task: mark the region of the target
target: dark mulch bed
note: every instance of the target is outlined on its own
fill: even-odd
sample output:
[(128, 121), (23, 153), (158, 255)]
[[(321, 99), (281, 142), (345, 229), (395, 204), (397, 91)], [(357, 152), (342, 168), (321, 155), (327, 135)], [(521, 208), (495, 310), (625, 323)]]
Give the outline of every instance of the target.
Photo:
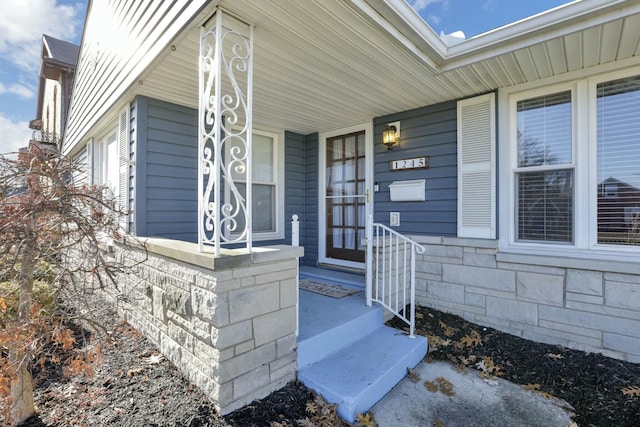
[[(607, 426), (626, 427), (640, 427), (640, 395), (625, 394), (623, 389), (640, 386), (640, 364), (634, 364), (591, 353), (567, 349), (560, 346), (541, 344), (468, 322), (460, 317), (426, 308), (418, 308), (415, 332), (429, 337), (430, 352), (427, 358), (449, 361), (457, 365), (479, 368), (480, 361), (484, 363), (486, 372), (538, 391), (542, 394), (546, 393), (564, 400), (575, 408), (574, 421), (581, 427), (603, 427)], [(395, 318), (390, 324), (400, 328), (404, 327)]]
[[(219, 416), (207, 398), (195, 387), (147, 341), (127, 324), (113, 320), (114, 313), (105, 311), (103, 321), (113, 333), (113, 344), (105, 347), (103, 364), (92, 377), (65, 378), (55, 368), (36, 373), (36, 399), (39, 415), (28, 421), (27, 426), (188, 426), (192, 427), (269, 426), (347, 426), (336, 418), (330, 407), (319, 405), (313, 394), (299, 383), (295, 382), (263, 399), (225, 417)], [(478, 369), (477, 365), (482, 360), (488, 373), (563, 399), (575, 408), (575, 420), (580, 427), (597, 426), (640, 426), (640, 396), (625, 395), (621, 389), (640, 385), (640, 366), (597, 355), (536, 343), (466, 322), (459, 317), (420, 307), (418, 311), (417, 332), (430, 337), (430, 358), (449, 361)]]

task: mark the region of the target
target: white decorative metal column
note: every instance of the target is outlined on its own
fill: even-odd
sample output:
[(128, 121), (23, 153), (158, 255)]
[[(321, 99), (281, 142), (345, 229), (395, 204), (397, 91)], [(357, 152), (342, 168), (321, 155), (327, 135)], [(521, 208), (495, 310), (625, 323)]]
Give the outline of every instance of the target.
[(198, 170), (199, 192), (198, 227), (199, 251), (204, 251), (204, 245), (213, 245), (216, 256), (220, 256), (221, 244), (246, 244), (248, 252), (252, 251), (252, 229), (251, 225), (252, 211), (252, 172), (251, 149), (252, 142), (253, 26), (243, 22), (218, 8), (210, 23), (200, 29), (199, 82), (199, 121)]

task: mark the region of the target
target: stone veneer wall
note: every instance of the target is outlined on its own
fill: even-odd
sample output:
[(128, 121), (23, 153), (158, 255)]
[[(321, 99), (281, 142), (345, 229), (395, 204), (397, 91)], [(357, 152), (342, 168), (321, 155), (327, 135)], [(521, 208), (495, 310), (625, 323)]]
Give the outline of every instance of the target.
[[(113, 300), (128, 322), (154, 343), (163, 354), (185, 373), (187, 377), (207, 394), (221, 414), (226, 414), (276, 390), (295, 378), (297, 363), (296, 343), (298, 258), (302, 256), (302, 249), (286, 246), (255, 248), (252, 255), (235, 250), (225, 251), (221, 257), (215, 259), (212, 254), (197, 252), (197, 246), (191, 243), (161, 239), (148, 239), (148, 260), (137, 267), (136, 273), (118, 278), (126, 297)], [(145, 254), (140, 250), (115, 247), (115, 257), (142, 260)]]
[(606, 355), (640, 364), (640, 264), (597, 261), (567, 258), (517, 255), (498, 252), (498, 241), (441, 237), (410, 236), (427, 247), (426, 253), (417, 256), (416, 295), (418, 304), (462, 316), (469, 321), (501, 330), (528, 339)]

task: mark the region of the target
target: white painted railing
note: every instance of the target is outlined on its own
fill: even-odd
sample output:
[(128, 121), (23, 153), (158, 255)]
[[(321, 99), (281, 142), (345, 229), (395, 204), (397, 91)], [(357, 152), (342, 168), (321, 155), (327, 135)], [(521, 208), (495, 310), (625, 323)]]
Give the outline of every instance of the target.
[(374, 223), (372, 216), (369, 216), (367, 227), (367, 241), (366, 274), (367, 286), (366, 291), (367, 305), (377, 302), (409, 325), (409, 337), (414, 338), (415, 320), (415, 260), (416, 254), (425, 253), (425, 247), (382, 224)]

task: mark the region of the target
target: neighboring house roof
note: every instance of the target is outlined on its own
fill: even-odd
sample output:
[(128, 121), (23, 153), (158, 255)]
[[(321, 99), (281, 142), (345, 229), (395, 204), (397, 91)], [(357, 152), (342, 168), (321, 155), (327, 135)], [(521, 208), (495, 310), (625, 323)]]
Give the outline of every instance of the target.
[(61, 119), (63, 127), (66, 119), (73, 76), (75, 72), (80, 46), (43, 34), (42, 39), (40, 70), (40, 76), (36, 109), (36, 118), (30, 121), (30, 128), (35, 129), (41, 129), (45, 91), (45, 83), (46, 79), (58, 80), (62, 79), (61, 83), (63, 86), (61, 96), (62, 104)]
[[(130, 9), (140, 27), (134, 31), (113, 17), (117, 30), (108, 33), (113, 50), (96, 42), (94, 26), (104, 25), (105, 11), (94, 11), (100, 2), (91, 2), (83, 38), (82, 58), (68, 124), (66, 153), (72, 150), (104, 118), (137, 94), (198, 108), (198, 60), (199, 26), (205, 23), (218, 6), (255, 25), (254, 86), (254, 126), (268, 129), (286, 129), (303, 134), (339, 128), (397, 112), (470, 96), (633, 57), (640, 54), (640, 2), (636, 0), (580, 0), (471, 38), (449, 47), (404, 0), (357, 0), (334, 2), (319, 0), (266, 2), (247, 0), (190, 0), (179, 14), (172, 8), (162, 12), (168, 2), (155, 2), (143, 12), (139, 7)], [(116, 42), (127, 49), (115, 49)]]
[[(62, 64), (66, 64), (75, 67), (77, 62), (80, 46), (74, 44), (66, 41), (60, 40), (45, 34), (43, 36), (43, 56), (57, 61)], [(46, 51), (46, 57), (44, 54)]]

